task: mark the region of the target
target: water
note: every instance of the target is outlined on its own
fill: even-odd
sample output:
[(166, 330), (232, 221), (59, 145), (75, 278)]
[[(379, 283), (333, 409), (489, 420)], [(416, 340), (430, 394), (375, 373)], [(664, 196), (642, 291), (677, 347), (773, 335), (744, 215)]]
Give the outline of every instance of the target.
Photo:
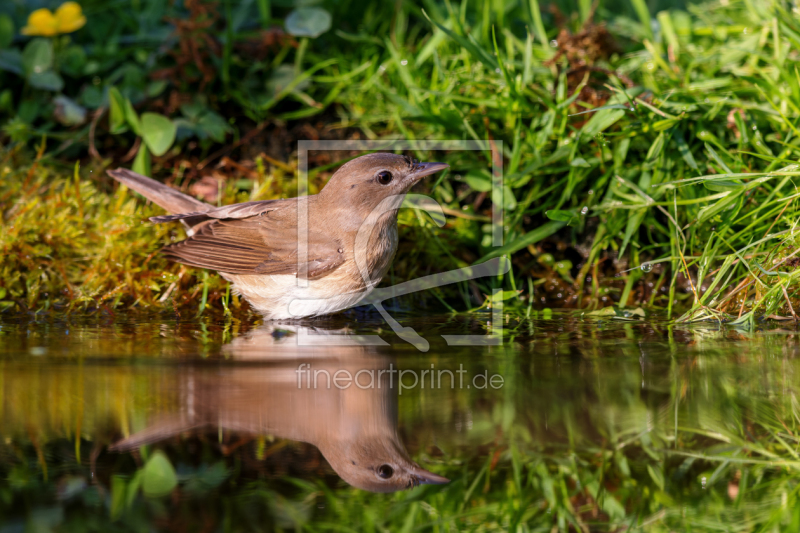
[[(640, 321), (588, 317), (578, 312), (534, 312), (530, 319), (505, 315), (500, 346), (448, 346), (442, 336), (499, 334), (497, 319), (488, 329), (491, 315), (395, 317), (431, 343), (426, 354), (400, 339), (376, 317), (354, 314), (291, 324), (265, 325), (252, 318), (104, 315), (65, 318), (4, 316), (0, 324), (0, 531), (98, 529), (239, 531), (243, 530), (367, 528), (474, 528), (515, 529), (607, 531), (638, 524), (646, 530), (753, 530), (769, 522), (790, 529), (800, 518), (797, 504), (800, 432), (798, 339), (793, 325), (769, 326), (754, 334), (709, 323), (674, 327), (656, 315)], [(355, 336), (363, 340), (378, 335), (385, 345), (348, 346)]]

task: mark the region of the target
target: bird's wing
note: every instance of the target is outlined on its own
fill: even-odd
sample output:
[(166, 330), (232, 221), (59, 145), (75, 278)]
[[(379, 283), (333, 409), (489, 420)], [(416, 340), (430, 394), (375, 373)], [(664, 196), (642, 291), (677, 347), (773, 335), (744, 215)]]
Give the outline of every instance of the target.
[(289, 200), (276, 200), (254, 201), (228, 205), (214, 208), (207, 210), (194, 211), (177, 214), (150, 217), (150, 220), (155, 223), (162, 223), (199, 217), (203, 220), (212, 219), (243, 219), (292, 206), (294, 202), (294, 198)]
[(308, 261), (298, 266), (297, 225), (290, 222), (294, 217), (272, 217), (268, 214), (244, 219), (233, 219), (215, 220), (202, 227), (191, 237), (179, 243), (165, 247), (162, 252), (172, 260), (193, 266), (235, 274), (286, 274), (309, 279), (322, 278), (345, 262), (342, 243), (336, 239), (318, 231), (308, 230)]

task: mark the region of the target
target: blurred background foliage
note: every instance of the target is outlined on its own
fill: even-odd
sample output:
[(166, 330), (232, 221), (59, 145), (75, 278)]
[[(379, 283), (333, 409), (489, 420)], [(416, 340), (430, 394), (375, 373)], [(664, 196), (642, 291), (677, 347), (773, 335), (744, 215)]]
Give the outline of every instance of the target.
[[(117, 165), (131, 166), (214, 203), (296, 195), (294, 148), (298, 139), (461, 139), (503, 142), (504, 192), (492, 198), (490, 153), (414, 154), (450, 162), (451, 173), (424, 186), (447, 210), (449, 224), (441, 229), (410, 213), (402, 216), (404, 239), (390, 281), (461, 266), (501, 253), (512, 254), (514, 268), (504, 279), (462, 286), (434, 295), (454, 310), (480, 306), (493, 285), (507, 289), (511, 304), (561, 307), (656, 306), (683, 320), (725, 319), (753, 326), (758, 317), (793, 319), (798, 298), (795, 222), (800, 80), (797, 71), (800, 24), (794, 4), (777, 0), (717, 1), (698, 3), (496, 1), (455, 2), (273, 2), (269, 0), (89, 1), (79, 4), (12, 0), (0, 6), (1, 242), (0, 305), (11, 310), (190, 302), (236, 304), (217, 277), (166, 263), (151, 252), (181, 235), (175, 228), (142, 228), (139, 221), (156, 210), (116, 197), (103, 169)], [(312, 153), (313, 193), (339, 162), (356, 153)], [(494, 202), (505, 207), (504, 248), (491, 249), (489, 216)]]

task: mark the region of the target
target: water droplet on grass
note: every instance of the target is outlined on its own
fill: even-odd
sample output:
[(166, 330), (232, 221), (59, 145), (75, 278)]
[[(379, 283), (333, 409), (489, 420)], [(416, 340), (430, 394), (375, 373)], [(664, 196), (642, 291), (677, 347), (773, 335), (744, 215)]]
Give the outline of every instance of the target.
[(644, 272), (646, 272), (646, 273), (651, 271), (653, 267), (653, 264), (649, 262), (645, 262), (640, 265), (640, 269)]
[(557, 40), (551, 40), (550, 42), (550, 46), (554, 48), (556, 48), (558, 47), (558, 43)]
[(588, 212), (589, 208), (586, 206), (584, 206), (581, 210), (581, 214), (584, 215), (586, 215)]

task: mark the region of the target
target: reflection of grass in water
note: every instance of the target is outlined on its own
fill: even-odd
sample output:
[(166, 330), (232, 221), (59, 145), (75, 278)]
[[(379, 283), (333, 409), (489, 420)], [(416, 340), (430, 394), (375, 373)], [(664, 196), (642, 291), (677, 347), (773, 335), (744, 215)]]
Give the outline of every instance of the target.
[[(179, 488), (172, 498), (148, 499), (135, 492), (118, 513), (117, 526), (155, 521), (160, 524), (230, 523), (232, 528), (270, 529), (266, 524), (303, 524), (313, 529), (336, 529), (342, 521), (356, 530), (368, 528), (513, 529), (522, 524), (530, 530), (615, 530), (639, 524), (651, 531), (690, 530), (791, 530), (800, 518), (797, 502), (798, 436), (800, 417), (796, 396), (797, 341), (778, 330), (747, 338), (729, 330), (675, 328), (656, 323), (607, 324), (559, 315), (553, 320), (534, 320), (532, 336), (522, 345), (508, 345), (480, 359), (460, 353), (400, 358), (407, 368), (443, 367), (462, 361), (472, 374), (483, 369), (505, 376), (502, 390), (414, 390), (400, 400), (402, 438), (423, 465), (454, 480), (450, 485), (381, 496), (344, 487), (306, 447), (283, 446), (230, 434), (178, 439), (154, 447), (166, 450), (178, 473)], [(2, 462), (2, 516), (19, 518), (24, 501), (31, 516), (50, 508), (64, 514), (64, 520), (109, 520), (114, 491), (129, 486), (138, 467), (133, 457), (102, 451), (121, 434), (142, 428), (150, 417), (180, 401), (169, 393), (175, 367), (82, 364), (56, 368), (5, 363), (2, 368), (3, 427)], [(90, 338), (92, 329), (73, 324), (71, 334)], [(70, 499), (59, 503), (53, 494), (73, 489)], [(98, 486), (80, 484), (89, 481), (93, 461)], [(276, 460), (290, 476), (274, 477)], [(155, 339), (153, 347), (174, 342), (168, 336)], [(186, 330), (188, 352), (205, 341), (197, 338), (192, 345)], [(209, 332), (212, 343), (225, 333), (218, 328)], [(75, 437), (80, 434), (80, 465), (76, 460)], [(31, 335), (41, 334), (46, 326), (31, 325)]]

